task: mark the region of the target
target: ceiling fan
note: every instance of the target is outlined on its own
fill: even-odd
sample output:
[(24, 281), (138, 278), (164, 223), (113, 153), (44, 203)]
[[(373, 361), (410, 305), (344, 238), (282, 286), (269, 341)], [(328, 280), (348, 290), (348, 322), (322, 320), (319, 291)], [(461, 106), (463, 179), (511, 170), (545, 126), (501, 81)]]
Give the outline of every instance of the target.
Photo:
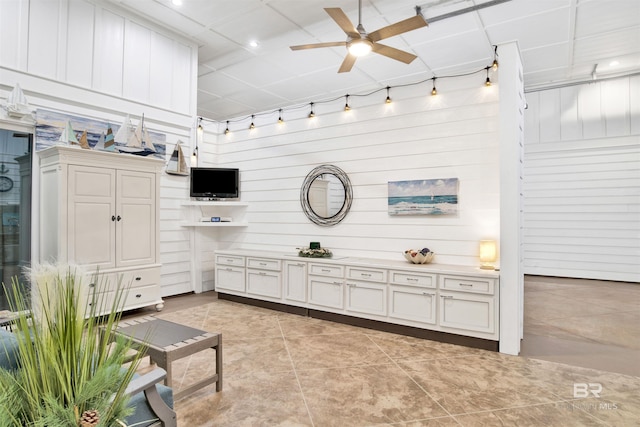
[(362, 1), (359, 0), (358, 17), (358, 24), (356, 28), (341, 8), (328, 8), (324, 9), (347, 35), (347, 40), (343, 42), (331, 42), (290, 46), (291, 50), (299, 50), (328, 47), (345, 46), (348, 52), (338, 71), (339, 73), (350, 72), (358, 56), (363, 56), (371, 51), (408, 64), (418, 57), (405, 51), (379, 43), (378, 41), (420, 28), (428, 25), (426, 19), (422, 16), (420, 6), (416, 6), (416, 16), (398, 22), (369, 33), (366, 32), (361, 22)]

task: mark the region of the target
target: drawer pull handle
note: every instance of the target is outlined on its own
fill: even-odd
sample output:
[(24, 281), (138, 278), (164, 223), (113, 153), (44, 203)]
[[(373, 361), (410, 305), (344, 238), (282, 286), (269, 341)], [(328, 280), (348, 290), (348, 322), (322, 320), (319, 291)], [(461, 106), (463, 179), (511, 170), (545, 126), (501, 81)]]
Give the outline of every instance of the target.
[(264, 272), (259, 272), (259, 275), (264, 276), (266, 276), (266, 273)]
[(328, 269), (321, 269), (322, 272), (329, 273), (332, 271)]
[(334, 285), (338, 285), (338, 286), (343, 284), (340, 282), (333, 282)]
[(140, 298), (143, 296), (140, 294), (136, 294), (136, 298)]
[(459, 286), (468, 287), (473, 287), (473, 284), (461, 283), (460, 282)]
[(231, 268), (227, 268), (224, 270), (229, 271), (233, 271), (233, 269)]
[(226, 262), (231, 263), (235, 262), (234, 261), (233, 259), (226, 259)]
[(369, 273), (361, 273), (361, 277), (371, 277), (371, 274)]
[(455, 297), (451, 296), (443, 295), (441, 297), (444, 299), (452, 299)]
[(143, 279), (139, 276), (134, 279), (137, 281), (139, 281)]
[(426, 296), (432, 296), (433, 294), (426, 292), (421, 293)]
[(419, 279), (415, 278), (412, 278), (408, 277), (407, 276), (406, 281), (411, 282), (418, 282)]
[(261, 262), (258, 264), (262, 266), (267, 266), (267, 263)]

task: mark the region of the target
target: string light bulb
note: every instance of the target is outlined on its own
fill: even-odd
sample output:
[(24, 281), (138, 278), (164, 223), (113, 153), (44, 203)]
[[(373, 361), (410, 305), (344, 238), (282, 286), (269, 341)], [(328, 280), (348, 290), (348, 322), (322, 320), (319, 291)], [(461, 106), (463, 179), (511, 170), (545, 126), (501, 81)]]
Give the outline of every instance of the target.
[(344, 111), (350, 111), (351, 109), (348, 102), (349, 98), (349, 97), (348, 93), (345, 97), (345, 104)]
[(432, 89), (431, 94), (432, 96), (436, 96), (437, 94), (436, 86), (435, 85), (436, 78), (435, 75), (432, 79)]
[(310, 118), (316, 117), (315, 116), (313, 109), (314, 104), (312, 101), (310, 104), (310, 112), (308, 116)]
[(229, 126), (229, 122), (227, 119), (226, 124), (226, 128), (224, 132), (225, 134), (226, 135), (230, 133)]
[(282, 117), (282, 109), (279, 109), (279, 113), (278, 122), (280, 124), (284, 123), (284, 121)]
[(390, 92), (390, 86), (388, 86), (386, 87), (387, 95), (385, 102), (388, 104), (390, 104), (392, 101), (389, 94)]
[(492, 84), (489, 75), (489, 71), (491, 67), (486, 67), (486, 71), (487, 77), (486, 76), (485, 86), (489, 87)]
[(494, 45), (494, 59), (492, 64), (492, 68), (494, 71), (497, 70), (499, 65), (497, 59), (498, 54), (497, 53), (497, 45)]
[(251, 130), (255, 129), (255, 126), (254, 121), (255, 115), (252, 115), (251, 118), (251, 123), (249, 127), (250, 131)]

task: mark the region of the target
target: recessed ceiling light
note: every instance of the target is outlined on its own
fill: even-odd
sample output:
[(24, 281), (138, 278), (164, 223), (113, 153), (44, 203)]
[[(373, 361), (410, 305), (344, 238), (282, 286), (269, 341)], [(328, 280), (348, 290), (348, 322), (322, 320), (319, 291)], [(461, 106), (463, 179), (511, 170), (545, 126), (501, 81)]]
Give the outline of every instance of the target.
[(183, 1), (181, 0), (171, 0), (173, 5), (177, 6), (181, 6), (183, 3)]
[(610, 68), (611, 67), (615, 67), (619, 65), (620, 64), (619, 61), (615, 60), (614, 60), (609, 63)]

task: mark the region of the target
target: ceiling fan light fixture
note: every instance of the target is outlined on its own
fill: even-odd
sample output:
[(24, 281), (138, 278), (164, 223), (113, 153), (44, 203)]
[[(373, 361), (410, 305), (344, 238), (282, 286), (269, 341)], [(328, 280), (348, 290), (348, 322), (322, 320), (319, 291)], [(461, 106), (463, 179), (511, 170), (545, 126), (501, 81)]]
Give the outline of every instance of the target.
[(347, 48), (350, 54), (354, 56), (359, 57), (364, 56), (368, 54), (372, 51), (373, 43), (369, 40), (365, 38), (353, 40), (347, 44)]

